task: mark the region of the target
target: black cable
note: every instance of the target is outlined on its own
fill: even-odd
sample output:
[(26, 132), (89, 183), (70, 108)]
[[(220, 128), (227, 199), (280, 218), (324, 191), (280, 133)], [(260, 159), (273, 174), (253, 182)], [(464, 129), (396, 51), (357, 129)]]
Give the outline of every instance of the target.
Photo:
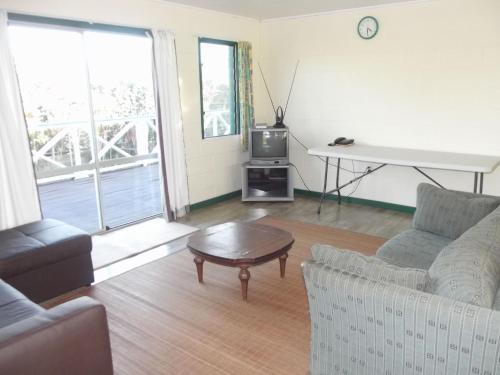
[(305, 181), (297, 167), (292, 163), (291, 164), (295, 169), (301, 180), (306, 189), (310, 192), (312, 192), (312, 191), (308, 186)]
[[(298, 144), (302, 146), (303, 149), (307, 151), (309, 148), (305, 145), (289, 130), (289, 132), (292, 137)], [(357, 171), (351, 170), (341, 167), (339, 168), (342, 170), (351, 173), (364, 173), (364, 171)], [(323, 162), (327, 161), (323, 157), (315, 155), (312, 155)], [(328, 163), (329, 165), (334, 167), (337, 168), (337, 164), (336, 164), (329, 162)]]
[[(366, 173), (371, 167), (367, 167), (364, 171), (355, 171), (354, 162), (355, 161), (351, 160), (352, 166), (352, 170), (347, 169), (342, 167), (340, 169), (345, 171), (351, 173), (357, 177), (358, 174)], [(300, 178), (303, 184), (309, 192), (313, 192), (312, 191), (305, 182), (304, 178), (303, 178), (298, 169), (294, 164), (292, 164)], [(356, 192), (359, 187), (361, 183), (362, 179), (358, 179), (356, 186), (353, 189), (345, 198), (349, 198)], [(308, 147), (303, 144), (289, 129), (290, 136), (291, 135), (295, 141), (299, 144), (307, 151)], [(319, 156), (313, 155), (325, 163), (326, 160)], [(337, 165), (329, 162), (327, 163), (331, 166), (337, 167)]]
[[(361, 183), (362, 179), (359, 179), (357, 182), (356, 186), (353, 189), (346, 197), (347, 198), (351, 197), (357, 190), (359, 187)], [(354, 171), (354, 161), (351, 160), (353, 169)], [(364, 173), (366, 173), (370, 168), (371, 167), (367, 167)], [(355, 175), (357, 174), (355, 173), (354, 173)]]
[(361, 183), (362, 179), (359, 179), (357, 183), (353, 190), (346, 196), (344, 197), (348, 198), (352, 196), (357, 190), (359, 186)]

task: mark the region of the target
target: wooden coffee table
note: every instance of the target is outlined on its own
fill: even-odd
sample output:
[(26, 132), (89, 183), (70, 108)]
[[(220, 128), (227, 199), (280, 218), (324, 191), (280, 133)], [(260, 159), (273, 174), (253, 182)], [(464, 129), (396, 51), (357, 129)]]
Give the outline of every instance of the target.
[(249, 267), (265, 263), (278, 258), (280, 262), (280, 274), (283, 279), (285, 274), (286, 259), (294, 241), (291, 233), (277, 228), (252, 222), (241, 223), (230, 222), (218, 225), (196, 233), (189, 238), (187, 246), (195, 256), (194, 261), (196, 265), (199, 283), (203, 283), (203, 265), (204, 261), (215, 263), (220, 265), (240, 268), (239, 277), (241, 284), (243, 300), (247, 300), (248, 283), (250, 276)]

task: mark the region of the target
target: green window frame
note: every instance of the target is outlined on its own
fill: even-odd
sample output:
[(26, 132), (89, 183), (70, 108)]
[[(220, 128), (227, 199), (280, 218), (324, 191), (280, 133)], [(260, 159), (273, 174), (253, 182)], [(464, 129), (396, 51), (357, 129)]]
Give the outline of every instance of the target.
[[(207, 38), (198, 38), (198, 48), (200, 91), (201, 119), (201, 130), (203, 139), (225, 136), (236, 135), (240, 133), (239, 118), (237, 58), (237, 42)], [(218, 90), (214, 90), (214, 87), (204, 87), (204, 85), (209, 86), (209, 74), (214, 72), (207, 71), (203, 69), (203, 59), (210, 58), (204, 50), (205, 44), (209, 49), (210, 46), (230, 48), (228, 55), (229, 59), (227, 66), (229, 67), (227, 83), (227, 88), (228, 92), (225, 95), (223, 87)], [(214, 47), (212, 53), (219, 52), (224, 53), (224, 49)], [(216, 80), (225, 74), (219, 74), (214, 79)], [(221, 95), (225, 100), (220, 99)]]

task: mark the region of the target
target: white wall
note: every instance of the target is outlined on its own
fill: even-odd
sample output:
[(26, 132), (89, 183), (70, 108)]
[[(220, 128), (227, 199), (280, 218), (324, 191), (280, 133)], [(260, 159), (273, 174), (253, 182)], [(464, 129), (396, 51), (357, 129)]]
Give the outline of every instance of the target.
[[(236, 41), (243, 40), (252, 42), (256, 56), (259, 50), (259, 39), (260, 23), (255, 20), (166, 3), (159, 0), (42, 0), (0, 0), (0, 8), (27, 14), (92, 21), (113, 24), (152, 28), (166, 28), (174, 31), (176, 35), (183, 115), (191, 202), (194, 203), (237, 190), (241, 188), (240, 163), (248, 156), (240, 151), (240, 136), (231, 136), (202, 140), (201, 135), (201, 125), (197, 37), (202, 36)], [(258, 97), (259, 87), (255, 89)]]
[[(275, 101), (284, 105), (296, 59), (302, 60), (286, 121), (294, 133), (310, 146), (324, 144), (340, 135), (354, 137), (359, 142), (382, 145), (500, 155), (500, 0), (432, 0), (340, 12), (315, 16), (259, 22), (250, 19), (165, 3), (159, 0), (0, 0), (0, 8), (37, 15), (70, 18), (143, 27), (161, 27), (173, 30), (177, 37), (178, 54), (191, 201), (197, 202), (237, 190), (241, 187), (239, 164), (248, 156), (240, 152), (239, 136), (202, 140), (201, 135), (197, 37), (204, 36), (232, 40), (248, 40), (254, 45), (254, 62), (261, 62)], [(354, 196), (414, 206), (416, 184), (424, 179), (413, 170), (389, 166), (364, 180)], [(291, 140), (293, 162), (297, 165), (312, 189), (321, 191), (322, 165), (317, 159), (310, 158)], [(257, 120), (272, 123), (273, 117), (256, 65), (254, 69)], [(381, 27), (379, 35), (371, 41), (360, 40), (356, 32), (357, 21), (367, 14), (377, 16)], [(472, 188), (472, 176), (451, 172), (429, 171), (448, 187), (467, 190)], [(485, 192), (500, 195), (500, 171), (485, 177)], [(296, 187), (303, 188), (297, 177)]]
[[(271, 90), (278, 101), (284, 102), (296, 60), (300, 59), (300, 66), (286, 121), (294, 133), (310, 146), (325, 144), (338, 136), (354, 137), (359, 143), (457, 152), (500, 155), (500, 21), (500, 0), (430, 0), (398, 5), (392, 5), (291, 19), (266, 21), (262, 23), (262, 63)], [(362, 182), (354, 196), (406, 205), (415, 205), (415, 186), (425, 179), (412, 169), (390, 167), (370, 176)], [(292, 159), (312, 189), (320, 192), (323, 173), (321, 161), (307, 156), (292, 140)], [(431, 175), (450, 188), (472, 190), (473, 175), (430, 170)], [(366, 41), (358, 37), (356, 30), (358, 20), (366, 15), (373, 15), (380, 21), (380, 31), (374, 40)], [(485, 193), (500, 195), (500, 168), (495, 174), (485, 176)], [(268, 103), (259, 102), (264, 110), (269, 111)], [(298, 181), (295, 187), (304, 188)], [(273, 113), (267, 112), (269, 120)], [(345, 173), (343, 179), (351, 177)]]

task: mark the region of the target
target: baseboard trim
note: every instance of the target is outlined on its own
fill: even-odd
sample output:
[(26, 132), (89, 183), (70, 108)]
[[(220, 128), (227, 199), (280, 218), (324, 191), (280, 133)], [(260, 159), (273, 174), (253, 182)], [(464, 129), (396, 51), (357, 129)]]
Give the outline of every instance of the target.
[(239, 196), (241, 197), (242, 192), (241, 190), (237, 190), (232, 192), (215, 197), (207, 200), (195, 203), (191, 205), (190, 206), (190, 210), (196, 210), (198, 209), (207, 207), (236, 197)]
[[(415, 211), (415, 207), (408, 206), (402, 205), (379, 201), (353, 197), (342, 197), (342, 201), (349, 203), (381, 208), (399, 212), (409, 213), (413, 214)], [(318, 192), (305, 190), (301, 189), (294, 189), (295, 194), (309, 197), (320, 198), (322, 193)], [(338, 200), (337, 195), (333, 194), (327, 194), (325, 198), (327, 200)]]
[[(415, 207), (402, 205), (379, 201), (353, 197), (343, 197), (342, 199), (344, 202), (361, 205), (385, 209), (400, 212), (409, 213), (413, 214), (415, 211)], [(203, 208), (241, 196), (242, 191), (240, 190), (239, 190), (225, 194), (203, 201), (195, 203), (189, 206), (191, 211)], [(319, 192), (300, 189), (294, 189), (294, 194), (304, 196), (320, 199), (321, 193)], [(337, 201), (337, 195), (333, 194), (329, 194), (324, 199)]]

